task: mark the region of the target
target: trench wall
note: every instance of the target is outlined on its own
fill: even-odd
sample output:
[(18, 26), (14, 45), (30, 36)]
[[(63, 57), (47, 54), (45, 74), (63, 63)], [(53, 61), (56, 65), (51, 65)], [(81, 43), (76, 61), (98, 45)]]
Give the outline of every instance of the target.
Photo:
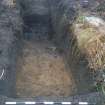
[(17, 45), (18, 39), (17, 37), (22, 33), (22, 29), (21, 24), (22, 26), (20, 15), (20, 11), (18, 7), (19, 6), (14, 6), (10, 4), (9, 0), (5, 1), (7, 0), (0, 0), (0, 76), (3, 73), (2, 77), (0, 79), (0, 95), (10, 96), (14, 94), (14, 90), (13, 86), (15, 85), (15, 76), (16, 78), (15, 73), (16, 72), (15, 69), (16, 60), (17, 48), (18, 48)]
[(78, 55), (82, 56), (81, 55), (80, 51), (79, 51), (76, 39), (73, 34), (73, 29), (71, 27), (73, 23), (78, 15), (78, 10), (77, 1), (75, 0), (51, 0), (47, 1), (49, 2), (49, 8), (50, 20), (52, 29), (51, 33), (52, 31), (52, 38), (53, 40), (61, 51), (63, 50), (65, 53), (65, 58), (66, 60), (69, 64), (71, 66), (76, 64), (79, 63), (80, 57), (77, 57), (77, 55)]
[(71, 25), (75, 19), (75, 18), (77, 14), (76, 9), (76, 4), (75, 0), (52, 0), (54, 1), (50, 0), (49, 1), (50, 8), (49, 6), (50, 13), (50, 17), (53, 30), (54, 34), (53, 32), (54, 35), (53, 40), (54, 38), (54, 42), (56, 42), (61, 48), (68, 47), (68, 42), (69, 44), (70, 38), (67, 36), (70, 36), (69, 30)]

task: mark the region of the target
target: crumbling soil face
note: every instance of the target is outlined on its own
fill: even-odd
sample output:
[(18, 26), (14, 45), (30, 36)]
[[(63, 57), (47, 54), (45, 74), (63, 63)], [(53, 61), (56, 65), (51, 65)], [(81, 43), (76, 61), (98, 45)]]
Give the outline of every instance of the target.
[(55, 46), (47, 41), (40, 41), (32, 42), (24, 41), (24, 46), (22, 51), (22, 55), (18, 57), (17, 72), (17, 77), (16, 86), (17, 96), (20, 97), (27, 97), (44, 96), (57, 96), (62, 97), (60, 96), (65, 96), (65, 97), (75, 93), (76, 89), (75, 87), (75, 83), (73, 79), (72, 74), (68, 71), (64, 60), (62, 56), (57, 50)]

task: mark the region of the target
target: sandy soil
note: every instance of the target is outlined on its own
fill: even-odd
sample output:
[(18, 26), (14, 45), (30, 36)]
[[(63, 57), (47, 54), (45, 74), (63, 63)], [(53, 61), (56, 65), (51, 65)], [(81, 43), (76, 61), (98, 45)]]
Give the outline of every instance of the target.
[(17, 96), (20, 97), (27, 97), (44, 96), (61, 96), (65, 97), (70, 95), (76, 91), (75, 84), (75, 83), (71, 74), (66, 65), (64, 60), (62, 56), (62, 54), (58, 53), (57, 49), (51, 43), (47, 42), (41, 42), (35, 41), (37, 42), (32, 42), (24, 41), (24, 47), (23, 47), (21, 56), (18, 58), (17, 69), (18, 67), (17, 74), (17, 79), (16, 86)]

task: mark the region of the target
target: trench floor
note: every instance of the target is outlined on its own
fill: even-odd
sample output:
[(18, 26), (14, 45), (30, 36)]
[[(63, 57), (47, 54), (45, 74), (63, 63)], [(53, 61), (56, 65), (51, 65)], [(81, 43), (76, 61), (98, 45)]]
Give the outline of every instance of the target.
[(66, 65), (65, 59), (64, 61), (63, 57), (63, 53), (60, 53), (55, 46), (51, 43), (47, 41), (23, 41), (24, 44), (23, 45), (22, 54), (18, 57), (17, 70), (17, 74), (16, 89), (17, 97), (27, 97), (46, 96), (52, 96), (65, 97), (70, 95), (76, 92), (75, 82), (72, 76), (72, 72), (71, 74), (69, 69)]

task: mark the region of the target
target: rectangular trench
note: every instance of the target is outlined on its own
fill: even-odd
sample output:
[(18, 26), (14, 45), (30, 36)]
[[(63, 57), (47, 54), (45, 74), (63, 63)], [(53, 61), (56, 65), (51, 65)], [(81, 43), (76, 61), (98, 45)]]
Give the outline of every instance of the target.
[[(87, 68), (86, 67), (82, 65), (80, 66), (76, 66), (76, 68), (70, 67), (65, 55), (64, 48), (60, 48), (57, 44), (59, 45), (60, 44), (64, 46), (64, 47), (69, 43), (65, 43), (67, 39), (66, 40), (67, 36), (65, 35), (65, 37), (64, 37), (63, 33), (64, 34), (67, 34), (62, 31), (67, 31), (65, 27), (67, 27), (66, 23), (62, 23), (60, 22), (65, 22), (65, 20), (60, 19), (59, 15), (63, 18), (63, 13), (59, 12), (59, 8), (56, 12), (58, 11), (59, 14), (57, 18), (59, 17), (59, 21), (53, 19), (54, 17), (52, 13), (53, 13), (56, 8), (52, 7), (46, 7), (49, 5), (56, 3), (51, 1), (51, 3), (47, 0), (43, 1), (37, 1), (33, 2), (33, 6), (30, 0), (29, 5), (30, 14), (27, 10), (24, 9), (23, 14), (23, 18), (25, 26), (24, 28), (23, 39), (21, 40), (23, 45), (21, 47), (20, 51), (20, 55), (18, 55), (16, 69), (16, 87), (15, 85), (16, 91), (16, 96), (19, 97), (34, 97), (43, 96), (54, 97), (52, 96), (59, 97), (67, 97), (72, 95), (79, 94), (88, 93), (92, 91), (92, 82), (91, 77), (88, 71), (89, 70), (83, 70)], [(72, 10), (72, 6), (68, 9), (71, 10), (70, 16), (71, 20), (73, 16), (75, 11)], [(61, 2), (65, 5), (65, 10), (68, 6), (65, 2)], [(57, 29), (50, 29), (57, 26), (55, 26), (55, 24), (58, 25)], [(57, 31), (56, 32), (54, 37), (54, 33), (50, 32), (53, 30)], [(26, 8), (28, 8), (27, 4), (26, 3)], [(36, 9), (34, 10), (30, 9), (32, 8)], [(41, 9), (41, 8), (43, 8), (43, 13)], [(62, 7), (60, 7), (62, 11)], [(25, 2), (22, 3), (25, 4)], [(69, 59), (71, 59), (70, 56)], [(61, 42), (58, 41), (63, 41)]]

